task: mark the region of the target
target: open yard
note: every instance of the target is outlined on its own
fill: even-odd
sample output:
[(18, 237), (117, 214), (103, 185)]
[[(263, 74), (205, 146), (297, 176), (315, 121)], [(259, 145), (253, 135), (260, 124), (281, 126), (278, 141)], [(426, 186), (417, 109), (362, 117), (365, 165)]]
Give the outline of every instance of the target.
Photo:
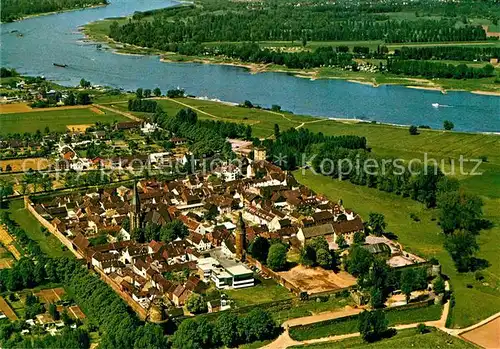
[(8, 210), (11, 214), (11, 218), (17, 222), (21, 228), (25, 230), (29, 237), (37, 242), (44, 253), (51, 257), (59, 257), (66, 256), (72, 258), (73, 254), (65, 248), (63, 250), (63, 246), (57, 238), (50, 233), (46, 235), (42, 233), (40, 228), (41, 226), (37, 220), (25, 209), (23, 200), (10, 201), (10, 205)]
[(89, 108), (79, 108), (65, 109), (57, 108), (50, 110), (44, 110), (42, 109), (35, 111), (20, 113), (0, 114), (0, 123), (2, 126), (0, 129), (0, 134), (18, 133), (43, 131), (45, 127), (49, 127), (53, 131), (65, 132), (67, 125), (84, 124), (93, 124), (97, 122), (105, 122), (110, 123), (116, 121), (128, 121), (129, 119), (123, 116), (107, 111), (103, 114), (99, 114), (93, 111)]
[(0, 160), (0, 168), (4, 169), (9, 165), (11, 166), (12, 172), (23, 171), (28, 171), (29, 169), (38, 170), (43, 170), (48, 168), (52, 165), (53, 161), (47, 158), (36, 157), (36, 158), (11, 159), (7, 160)]
[(294, 297), (287, 289), (278, 284), (273, 279), (267, 279), (255, 278), (256, 283), (254, 287), (250, 287), (241, 289), (232, 289), (224, 290), (223, 293), (227, 294), (231, 300), (235, 302), (237, 306), (241, 307), (282, 300)]
[(43, 289), (36, 293), (34, 294), (39, 298), (42, 303), (54, 303), (61, 300), (63, 295), (65, 294), (65, 290), (61, 287), (57, 288)]
[(315, 268), (308, 268), (301, 265), (297, 265), (289, 271), (279, 272), (280, 276), (281, 276), (296, 287), (311, 294), (334, 290), (351, 286), (356, 284), (356, 279), (348, 273), (341, 271), (337, 273), (317, 267)]
[(348, 348), (390, 349), (414, 348), (425, 349), (447, 348), (460, 349), (472, 349), (476, 347), (456, 337), (453, 337), (443, 332), (436, 329), (431, 329), (431, 332), (424, 334), (417, 334), (414, 329), (400, 331), (393, 337), (372, 343), (367, 343), (360, 337), (352, 338), (334, 342), (329, 342), (318, 344), (314, 344), (302, 346), (294, 346), (293, 349), (326, 349), (337, 348), (341, 349)]

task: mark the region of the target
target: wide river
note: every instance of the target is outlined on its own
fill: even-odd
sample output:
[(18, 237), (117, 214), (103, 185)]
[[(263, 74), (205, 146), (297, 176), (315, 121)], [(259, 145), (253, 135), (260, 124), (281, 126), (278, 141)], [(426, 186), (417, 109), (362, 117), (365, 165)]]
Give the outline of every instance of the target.
[[(276, 104), (295, 113), (327, 117), (358, 118), (397, 124), (429, 125), (434, 128), (441, 128), (443, 120), (451, 120), (455, 125), (455, 130), (500, 132), (500, 97), (479, 95), (463, 92), (450, 92), (445, 95), (439, 92), (412, 89), (399, 86), (382, 86), (377, 88), (339, 80), (310, 80), (281, 73), (269, 73), (251, 74), (244, 68), (190, 63), (162, 63), (157, 56), (135, 56), (114, 54), (109, 50), (97, 50), (95, 45), (83, 42), (83, 37), (77, 28), (89, 22), (105, 18), (129, 15), (134, 12), (170, 6), (175, 2), (162, 0), (112, 0), (109, 6), (37, 17), (1, 25), (1, 65), (16, 69), (23, 74), (44, 76), (48, 79), (67, 85), (77, 85), (82, 77), (96, 84), (113, 86), (135, 91), (137, 87), (150, 88), (159, 87), (163, 90), (180, 87), (190, 94), (234, 102), (250, 101), (265, 106)], [(54, 62), (67, 64), (68, 68), (53, 67)], [(19, 36), (15, 29), (24, 35)], [(432, 105), (439, 104), (437, 108)]]

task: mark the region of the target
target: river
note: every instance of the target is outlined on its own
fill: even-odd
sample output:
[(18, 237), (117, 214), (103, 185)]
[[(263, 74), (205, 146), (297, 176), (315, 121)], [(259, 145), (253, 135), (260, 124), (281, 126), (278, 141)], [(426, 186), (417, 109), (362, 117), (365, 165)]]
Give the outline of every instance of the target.
[[(466, 92), (450, 92), (446, 95), (436, 91), (411, 89), (400, 86), (382, 86), (377, 88), (340, 80), (311, 80), (292, 76), (282, 73), (269, 73), (251, 74), (244, 68), (193, 63), (160, 63), (158, 56), (136, 56), (115, 54), (108, 50), (98, 50), (94, 44), (84, 42), (78, 27), (95, 20), (128, 15), (134, 12), (170, 6), (175, 2), (162, 0), (112, 0), (109, 6), (36, 17), (13, 23), (1, 24), (1, 64), (28, 75), (40, 75), (64, 85), (77, 85), (82, 77), (96, 84), (118, 87), (130, 90), (159, 87), (163, 90), (180, 87), (190, 94), (233, 102), (251, 101), (262, 106), (281, 105), (283, 109), (299, 114), (327, 117), (354, 118), (406, 125), (428, 125), (434, 128), (441, 128), (444, 120), (451, 120), (455, 125), (455, 130), (474, 132), (500, 132), (500, 97), (471, 94)], [(68, 68), (53, 67), (54, 62), (67, 64)], [(13, 30), (17, 30), (24, 35), (20, 38)]]

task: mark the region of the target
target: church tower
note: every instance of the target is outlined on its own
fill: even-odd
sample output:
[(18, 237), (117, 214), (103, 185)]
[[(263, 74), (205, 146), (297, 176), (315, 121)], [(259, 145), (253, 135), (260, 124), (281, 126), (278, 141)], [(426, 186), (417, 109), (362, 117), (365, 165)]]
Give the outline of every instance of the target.
[(242, 217), (242, 213), (240, 211), (237, 224), (236, 231), (236, 258), (240, 260), (242, 260), (244, 256), (245, 251), (246, 237), (246, 231), (245, 224)]
[(141, 227), (140, 216), (141, 212), (140, 203), (140, 199), (137, 188), (137, 182), (134, 182), (133, 192), (133, 196), (131, 202), (129, 214), (130, 228), (130, 232), (131, 232)]

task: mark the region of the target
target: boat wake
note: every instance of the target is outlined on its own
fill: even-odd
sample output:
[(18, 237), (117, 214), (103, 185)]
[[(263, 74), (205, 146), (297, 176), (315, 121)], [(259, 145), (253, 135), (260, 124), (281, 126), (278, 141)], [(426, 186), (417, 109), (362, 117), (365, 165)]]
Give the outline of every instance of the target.
[(432, 103), (432, 107), (437, 108), (442, 108), (451, 107), (453, 106), (447, 105), (436, 103)]

